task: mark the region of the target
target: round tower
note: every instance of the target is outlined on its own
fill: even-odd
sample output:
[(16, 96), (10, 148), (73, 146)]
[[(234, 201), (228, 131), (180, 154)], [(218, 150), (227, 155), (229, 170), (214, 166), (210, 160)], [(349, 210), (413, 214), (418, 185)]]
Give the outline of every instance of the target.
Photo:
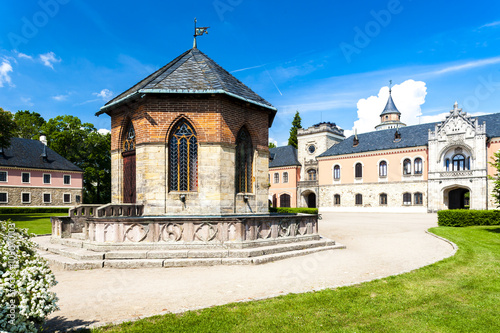
[(392, 88), (389, 88), (389, 97), (386, 105), (383, 111), (380, 115), (381, 119), (381, 123), (374, 127), (377, 130), (381, 130), (394, 128), (405, 127), (407, 124), (402, 123), (400, 119), (401, 118), (401, 114), (397, 108), (392, 98)]

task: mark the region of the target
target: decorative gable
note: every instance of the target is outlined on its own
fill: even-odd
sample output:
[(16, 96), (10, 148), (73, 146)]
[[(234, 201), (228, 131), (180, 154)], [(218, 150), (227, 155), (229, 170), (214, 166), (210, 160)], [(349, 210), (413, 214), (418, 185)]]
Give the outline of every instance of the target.
[(447, 141), (449, 140), (457, 142), (462, 142), (467, 139), (476, 137), (478, 135), (486, 135), (486, 124), (480, 125), (479, 126), (477, 118), (473, 118), (465, 112), (458, 108), (458, 104), (455, 101), (454, 108), (446, 118), (445, 120), (435, 125), (435, 131), (429, 131), (429, 140)]

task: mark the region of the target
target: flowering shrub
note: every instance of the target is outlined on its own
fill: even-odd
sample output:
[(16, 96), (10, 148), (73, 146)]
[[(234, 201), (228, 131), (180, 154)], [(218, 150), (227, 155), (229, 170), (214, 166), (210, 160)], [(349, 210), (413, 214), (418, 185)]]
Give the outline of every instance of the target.
[(37, 332), (39, 327), (43, 324), (47, 315), (58, 309), (56, 304), (57, 298), (55, 294), (48, 289), (56, 284), (55, 277), (49, 268), (47, 262), (36, 253), (35, 244), (30, 238), (34, 235), (29, 235), (26, 230), (17, 229), (13, 223), (0, 221), (0, 332)]

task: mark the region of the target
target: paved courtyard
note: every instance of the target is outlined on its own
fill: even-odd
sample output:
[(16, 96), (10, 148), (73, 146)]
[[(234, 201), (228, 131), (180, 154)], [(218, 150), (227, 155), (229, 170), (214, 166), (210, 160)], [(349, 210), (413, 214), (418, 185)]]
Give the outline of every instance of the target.
[(228, 303), (269, 297), (295, 292), (303, 292), (352, 284), (397, 274), (424, 266), (450, 256), (455, 252), (450, 244), (424, 232), (429, 228), (437, 225), (437, 214), (330, 213), (324, 213), (319, 225), (321, 235), (346, 245), (347, 249), (321, 252), (309, 255), (256, 266), (227, 266), (115, 270), (107, 269), (76, 271), (54, 271), (59, 284), (52, 289), (58, 294), (60, 310), (48, 317), (51, 330), (83, 325), (99, 324), (126, 320), (168, 312), (176, 312)]

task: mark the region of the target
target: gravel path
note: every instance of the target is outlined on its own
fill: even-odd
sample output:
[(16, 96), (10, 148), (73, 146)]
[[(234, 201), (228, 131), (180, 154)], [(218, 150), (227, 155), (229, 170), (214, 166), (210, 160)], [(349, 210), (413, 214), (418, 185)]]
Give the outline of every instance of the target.
[(54, 313), (49, 317), (48, 325), (49, 331), (84, 325), (99, 325), (106, 323), (123, 321), (168, 312), (176, 312), (240, 301), (265, 298), (283, 294), (309, 291), (353, 284), (397, 274), (418, 268), (451, 256), (455, 250), (450, 244), (425, 232), (428, 228), (437, 226), (437, 214), (384, 214), (324, 213), (319, 225), (320, 234), (347, 246), (346, 250), (333, 250), (256, 266), (228, 266), (115, 270), (107, 269), (76, 271), (54, 271), (59, 284), (52, 289), (57, 293), (61, 310)]

